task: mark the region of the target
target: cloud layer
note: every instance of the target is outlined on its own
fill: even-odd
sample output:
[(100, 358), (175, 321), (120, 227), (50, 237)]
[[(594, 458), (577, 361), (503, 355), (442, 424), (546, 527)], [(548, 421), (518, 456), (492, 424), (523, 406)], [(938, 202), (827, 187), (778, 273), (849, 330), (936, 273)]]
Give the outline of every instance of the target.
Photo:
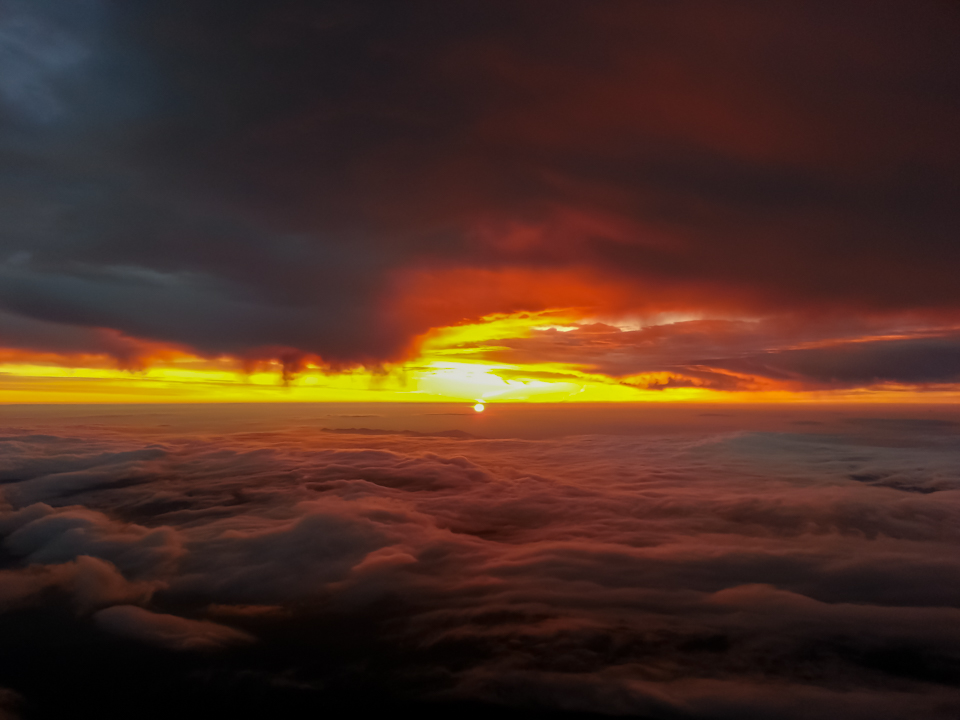
[[(263, 691), (324, 698), (325, 684), (372, 682), (430, 702), (484, 702), (513, 707), (664, 718), (806, 718), (815, 713), (841, 718), (952, 718), (960, 708), (960, 566), (957, 555), (960, 486), (957, 435), (949, 424), (875, 419), (844, 435), (737, 432), (718, 435), (626, 436), (586, 435), (553, 440), (500, 440), (299, 430), (200, 436), (147, 436), (121, 429), (38, 435), (23, 429), (2, 438), (4, 495), (9, 505), (0, 519), (6, 568), (0, 572), (0, 601), (6, 614), (69, 612), (64, 627), (89, 628), (90, 639), (117, 636), (144, 652), (200, 653), (204, 676), (252, 682)], [(316, 663), (333, 652), (353, 658), (338, 670)], [(329, 624), (358, 628), (343, 642)], [(0, 678), (33, 702), (27, 688)]]

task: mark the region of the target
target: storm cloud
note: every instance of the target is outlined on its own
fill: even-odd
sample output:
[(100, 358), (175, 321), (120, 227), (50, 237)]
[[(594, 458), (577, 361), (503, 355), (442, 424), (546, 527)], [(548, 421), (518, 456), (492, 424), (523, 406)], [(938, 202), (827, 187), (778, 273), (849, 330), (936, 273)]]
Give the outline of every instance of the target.
[(5, 347), (110, 353), (131, 364), (138, 343), (162, 342), (203, 354), (256, 358), (308, 352), (333, 363), (375, 363), (402, 357), (418, 332), (491, 313), (588, 304), (599, 314), (672, 310), (800, 317), (809, 312), (951, 315), (958, 310), (955, 287), (958, 169), (958, 12), (949, 2), (859, 2), (476, 2), (457, 3), (188, 1), (127, 3), (5, 0), (0, 6), (0, 146), (4, 169), (0, 184), (0, 332)]

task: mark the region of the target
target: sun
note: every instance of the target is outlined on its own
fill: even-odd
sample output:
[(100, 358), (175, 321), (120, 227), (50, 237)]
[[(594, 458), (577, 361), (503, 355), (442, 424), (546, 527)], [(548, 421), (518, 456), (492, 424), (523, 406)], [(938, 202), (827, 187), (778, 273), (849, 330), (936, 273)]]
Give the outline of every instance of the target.
[(474, 410), (479, 413), (479, 412), (483, 412), (485, 408), (484, 404), (480, 403), (478, 403), (473, 406)]

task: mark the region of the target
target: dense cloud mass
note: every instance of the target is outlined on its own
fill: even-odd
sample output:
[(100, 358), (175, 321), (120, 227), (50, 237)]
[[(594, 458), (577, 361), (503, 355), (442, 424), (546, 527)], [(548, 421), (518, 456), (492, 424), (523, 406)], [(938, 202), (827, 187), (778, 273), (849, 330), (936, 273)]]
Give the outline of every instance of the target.
[(67, 703), (82, 702), (109, 714), (134, 694), (150, 713), (189, 699), (195, 711), (229, 701), (253, 713), (265, 706), (330, 708), (331, 696), (392, 697), (446, 709), (452, 702), (546, 711), (693, 719), (830, 717), (878, 720), (955, 718), (960, 711), (960, 451), (955, 426), (947, 421), (870, 418), (850, 423), (846, 435), (748, 432), (631, 436), (589, 435), (533, 440), (307, 430), (189, 435), (78, 426), (67, 432), (10, 427), (0, 441), (0, 475), (6, 504), (0, 518), (4, 567), (0, 572), (0, 626), (11, 628), (0, 681), (34, 717), (54, 717), (62, 708), (35, 678), (72, 662)]
[[(463, 2), (172, 0), (125, 3), (108, 0), (3, 0), (0, 4), (0, 206), (0, 345), (34, 351), (110, 353), (128, 365), (149, 341), (251, 359), (309, 352), (332, 362), (377, 362), (401, 357), (417, 332), (490, 313), (575, 306), (600, 314), (676, 311), (772, 317), (815, 328), (822, 312), (883, 319), (910, 310), (917, 326), (952, 324), (958, 310), (956, 284), (960, 144), (957, 139), (960, 11), (948, 2), (802, 2), (467, 1)], [(813, 379), (875, 377), (868, 366), (838, 373), (812, 368)], [(789, 356), (771, 366), (792, 368), (807, 361)], [(682, 362), (714, 358), (697, 349)]]

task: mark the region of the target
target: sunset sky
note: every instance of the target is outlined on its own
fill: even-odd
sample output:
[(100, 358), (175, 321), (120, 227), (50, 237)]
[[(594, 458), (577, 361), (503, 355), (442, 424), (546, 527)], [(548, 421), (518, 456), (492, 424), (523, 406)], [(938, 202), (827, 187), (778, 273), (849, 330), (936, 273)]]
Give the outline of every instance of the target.
[(955, 0), (0, 0), (0, 720), (367, 720), (957, 720), (960, 716), (960, 4)]
[(953, 2), (526, 1), (472, 0), (445, 2), (179, 0), (134, 2), (5, 0), (0, 7), (0, 402), (288, 401), (955, 401), (960, 395), (960, 203), (960, 13)]

